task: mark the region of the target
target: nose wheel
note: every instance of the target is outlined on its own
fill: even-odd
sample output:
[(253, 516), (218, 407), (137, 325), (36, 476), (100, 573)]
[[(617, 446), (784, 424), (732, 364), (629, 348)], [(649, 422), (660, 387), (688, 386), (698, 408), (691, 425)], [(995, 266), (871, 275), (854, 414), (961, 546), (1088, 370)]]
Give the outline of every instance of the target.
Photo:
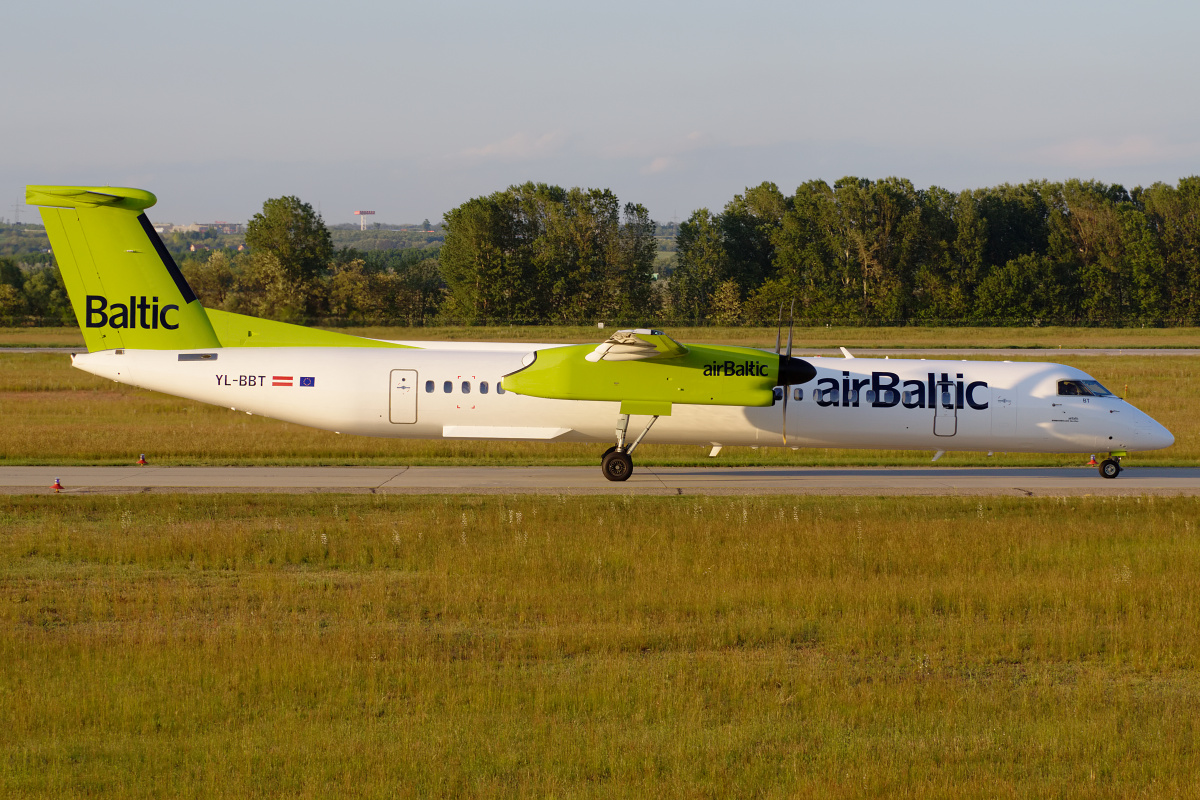
[(1121, 473), (1122, 469), (1119, 458), (1108, 458), (1101, 462), (1098, 468), (1099, 473), (1103, 478), (1110, 479), (1114, 479)]

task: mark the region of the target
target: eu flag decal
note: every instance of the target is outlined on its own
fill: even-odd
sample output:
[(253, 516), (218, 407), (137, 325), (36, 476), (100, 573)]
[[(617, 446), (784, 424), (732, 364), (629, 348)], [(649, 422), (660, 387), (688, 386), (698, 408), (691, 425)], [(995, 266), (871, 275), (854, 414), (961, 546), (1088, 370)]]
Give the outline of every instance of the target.
[(315, 387), (315, 377), (300, 377), (299, 382), (299, 387)]

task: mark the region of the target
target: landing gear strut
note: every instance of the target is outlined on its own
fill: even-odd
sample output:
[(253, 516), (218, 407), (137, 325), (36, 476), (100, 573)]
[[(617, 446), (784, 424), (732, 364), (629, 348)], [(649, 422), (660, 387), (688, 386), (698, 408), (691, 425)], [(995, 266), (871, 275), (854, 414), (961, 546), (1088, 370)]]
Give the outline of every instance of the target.
[(602, 457), (602, 472), (608, 481), (626, 481), (633, 472), (632, 453), (644, 438), (658, 418), (655, 414), (646, 427), (626, 450), (625, 443), (629, 420), (629, 415), (623, 413), (618, 416), (616, 432), (617, 444), (606, 451)]
[(1101, 462), (1098, 469), (1101, 476), (1107, 479), (1113, 479), (1117, 477), (1123, 469), (1120, 465), (1120, 457), (1110, 457)]

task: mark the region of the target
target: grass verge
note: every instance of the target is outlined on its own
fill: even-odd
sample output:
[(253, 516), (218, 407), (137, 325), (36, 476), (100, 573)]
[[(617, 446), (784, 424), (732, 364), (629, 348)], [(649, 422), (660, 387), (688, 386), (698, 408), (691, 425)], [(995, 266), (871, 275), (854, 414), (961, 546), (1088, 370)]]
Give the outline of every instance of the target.
[(1200, 639), (1197, 635), (1200, 499), (1146, 499), (413, 497), (211, 496), (0, 497), (0, 792), (7, 796), (530, 796), (932, 797), (1193, 795), (1200, 790)]

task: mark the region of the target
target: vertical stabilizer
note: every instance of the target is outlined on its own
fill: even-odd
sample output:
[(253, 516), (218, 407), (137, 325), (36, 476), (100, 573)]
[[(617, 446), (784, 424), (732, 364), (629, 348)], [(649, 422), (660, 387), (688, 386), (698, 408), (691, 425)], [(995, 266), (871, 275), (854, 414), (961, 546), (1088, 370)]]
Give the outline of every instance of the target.
[(192, 349), (221, 347), (204, 310), (143, 211), (157, 201), (152, 193), (137, 189), (113, 187), (27, 186), (26, 203), (38, 206), (89, 352), (119, 348), (142, 349)]

